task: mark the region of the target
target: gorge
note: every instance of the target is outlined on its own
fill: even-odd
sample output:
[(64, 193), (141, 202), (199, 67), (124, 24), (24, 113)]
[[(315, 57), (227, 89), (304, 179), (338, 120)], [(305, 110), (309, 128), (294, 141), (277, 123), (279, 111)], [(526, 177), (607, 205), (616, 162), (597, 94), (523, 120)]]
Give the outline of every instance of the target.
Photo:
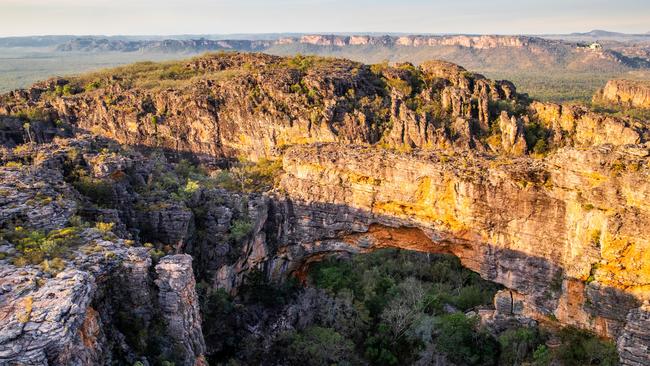
[(505, 286), (496, 294), (494, 309), (480, 313), (486, 323), (502, 317), (582, 328), (616, 342), (621, 365), (650, 365), (650, 236), (649, 121), (595, 112), (586, 107), (540, 103), (518, 93), (511, 82), (490, 80), (447, 62), (366, 65), (346, 60), (299, 56), (287, 58), (258, 54), (228, 53), (163, 64), (144, 63), (65, 79), (53, 79), (0, 96), (1, 188), (0, 226), (3, 230), (0, 289), (0, 364), (93, 364), (161, 362), (143, 356), (154, 352), (181, 365), (204, 365), (211, 345), (204, 337), (197, 285), (236, 294), (245, 284), (246, 276), (259, 270), (265, 278), (281, 283), (305, 271), (306, 265), (335, 253), (365, 253), (388, 247), (453, 255), (484, 279)]

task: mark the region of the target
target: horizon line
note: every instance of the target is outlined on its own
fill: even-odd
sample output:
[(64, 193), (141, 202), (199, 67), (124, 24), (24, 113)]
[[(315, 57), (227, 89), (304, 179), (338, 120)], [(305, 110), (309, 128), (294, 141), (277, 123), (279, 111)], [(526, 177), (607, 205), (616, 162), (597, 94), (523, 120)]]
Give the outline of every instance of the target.
[(199, 36), (242, 36), (297, 35), (339, 35), (343, 36), (350, 35), (408, 35), (439, 36), (457, 35), (476, 36), (548, 36), (563, 35), (561, 36), (576, 35), (588, 35), (595, 32), (602, 32), (625, 36), (650, 36), (650, 31), (643, 33), (629, 33), (596, 29), (584, 32), (577, 32), (563, 33), (559, 32), (531, 33), (484, 33), (434, 32), (415, 32), (393, 31), (386, 32), (378, 31), (361, 32), (357, 31), (319, 32), (280, 31), (272, 32), (237, 32), (215, 33), (194, 33), (140, 34), (117, 33), (113, 34), (90, 34), (72, 33), (50, 34), (36, 34), (8, 35), (0, 34), (0, 38), (48, 37), (176, 37)]

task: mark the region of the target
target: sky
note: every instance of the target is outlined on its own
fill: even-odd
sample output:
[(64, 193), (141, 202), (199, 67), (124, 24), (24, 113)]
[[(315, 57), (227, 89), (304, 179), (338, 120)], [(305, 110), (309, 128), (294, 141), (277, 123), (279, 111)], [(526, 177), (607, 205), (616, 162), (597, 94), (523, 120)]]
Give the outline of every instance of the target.
[(540, 34), (582, 32), (598, 29), (631, 33), (650, 33), (650, 0), (419, 0), (105, 0), (0, 0), (0, 36), (63, 34), (86, 35), (155, 35), (193, 34), (274, 33), (292, 32), (297, 33), (364, 32), (508, 34)]

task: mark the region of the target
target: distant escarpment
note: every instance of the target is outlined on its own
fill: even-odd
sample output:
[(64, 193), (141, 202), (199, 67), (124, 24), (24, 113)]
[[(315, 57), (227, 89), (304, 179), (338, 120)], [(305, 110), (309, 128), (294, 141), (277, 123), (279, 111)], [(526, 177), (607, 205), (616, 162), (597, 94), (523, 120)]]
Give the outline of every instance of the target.
[[(497, 294), (497, 308), (480, 310), (484, 323), (505, 319), (579, 326), (616, 341), (622, 366), (648, 366), (650, 302), (650, 251), (649, 122), (594, 112), (588, 108), (536, 102), (519, 93), (508, 81), (493, 81), (446, 62), (370, 66), (345, 60), (232, 53), (206, 56), (179, 63), (144, 63), (69, 79), (53, 79), (0, 97), (2, 156), (0, 221), (2, 258), (1, 327), (12, 331), (0, 339), (0, 363), (56, 364), (165, 361), (185, 365), (202, 365), (206, 354), (218, 354), (220, 342), (207, 342), (203, 336), (197, 290), (238, 292), (252, 272), (280, 281), (302, 272), (307, 264), (337, 252), (361, 253), (387, 247), (457, 255), (463, 265), (507, 289)], [(208, 174), (177, 155), (223, 167)]]
[(640, 47), (588, 48), (577, 43), (527, 36), (475, 35), (450, 35), (442, 36), (420, 35), (386, 36), (352, 35), (304, 35), (300, 37), (289, 37), (270, 40), (213, 40), (203, 39), (181, 40), (147, 40), (129, 41), (112, 39), (78, 38), (59, 45), (55, 50), (65, 52), (113, 52), (192, 53), (211, 51), (230, 51), (263, 52), (280, 55), (291, 55), (297, 53), (344, 57), (366, 62), (378, 62), (388, 56), (394, 61), (408, 61), (419, 63), (431, 59), (443, 59), (473, 68), (496, 70), (521, 70), (538, 71), (542, 69), (565, 70), (582, 72), (605, 71), (618, 71), (650, 67), (650, 60)]
[(608, 103), (623, 107), (650, 109), (650, 82), (642, 81), (620, 80), (612, 80), (607, 83), (607, 85), (594, 96), (594, 101), (599, 102)]

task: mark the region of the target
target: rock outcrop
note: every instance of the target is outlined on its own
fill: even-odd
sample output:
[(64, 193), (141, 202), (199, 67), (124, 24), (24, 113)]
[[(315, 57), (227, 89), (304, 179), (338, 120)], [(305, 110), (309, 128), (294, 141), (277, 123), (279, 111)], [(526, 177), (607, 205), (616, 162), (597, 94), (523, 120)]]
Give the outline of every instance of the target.
[(188, 255), (176, 255), (163, 258), (155, 267), (157, 276), (155, 283), (159, 289), (158, 298), (163, 320), (166, 328), (165, 334), (169, 335), (170, 346), (165, 348), (172, 352), (166, 356), (170, 358), (175, 357), (182, 365), (207, 365), (202, 356), (205, 352), (205, 345), (201, 328), (201, 318), (198, 301), (195, 289), (195, 281), (192, 266), (192, 257)]
[(595, 102), (607, 103), (625, 107), (648, 109), (650, 109), (650, 83), (643, 81), (619, 80), (612, 80), (607, 83), (605, 87), (598, 92), (594, 97)]
[[(117, 363), (128, 364), (146, 360), (144, 349), (155, 344), (161, 356), (180, 365), (204, 365), (204, 351), (191, 258), (184, 256), (169, 256), (161, 259), (154, 274), (151, 249), (133, 246), (133, 240), (121, 239), (111, 232), (80, 223), (84, 198), (65, 178), (66, 171), (78, 156), (73, 152), (90, 147), (90, 141), (72, 141), (33, 148), (27, 147), (19, 156), (3, 154), (2, 159), (26, 159), (25, 166), (1, 166), (2, 196), (5, 201), (0, 210), (0, 333), (0, 365), (100, 365)], [(167, 343), (158, 339), (172, 340)]]
[(557, 145), (570, 144), (580, 147), (605, 144), (621, 145), (636, 144), (648, 141), (649, 136), (647, 122), (625, 119), (593, 112), (584, 107), (576, 106), (568, 106), (550, 103), (533, 102), (530, 107), (532, 116), (543, 124), (552, 133), (551, 140)]
[[(538, 119), (553, 133), (553, 139), (545, 146), (554, 147), (611, 143), (616, 145), (645, 142), (648, 138), (648, 127), (644, 124), (594, 113), (579, 107), (569, 108), (536, 102), (527, 110), (528, 99), (518, 93), (510, 82), (490, 80), (450, 63), (438, 61), (427, 62), (418, 67), (407, 63), (390, 66), (371, 67), (345, 60), (297, 57), (290, 59), (271, 56), (233, 53), (203, 57), (173, 66), (171, 71), (158, 75), (155, 68), (142, 72), (120, 71), (119, 76), (107, 77), (103, 74), (70, 80), (54, 80), (36, 85), (28, 91), (16, 91), (3, 96), (0, 106), (0, 114), (21, 116), (34, 115), (34, 120), (73, 126), (104, 135), (121, 143), (161, 148), (211, 158), (231, 158), (244, 155), (252, 159), (279, 156), (286, 146), (317, 142), (381, 144), (396, 148), (438, 149), (442, 148), (487, 150), (491, 136), (501, 129), (502, 136), (496, 136), (505, 151), (515, 150), (515, 154), (522, 154), (536, 146), (525, 146), (523, 138)], [(71, 95), (55, 96), (62, 84), (73, 91)], [(499, 116), (506, 112), (508, 123)]]
[(650, 310), (647, 303), (641, 307), (630, 312), (627, 319), (627, 324), (623, 331), (623, 334), (618, 342), (618, 350), (622, 360), (621, 365), (626, 366), (642, 366), (647, 365), (650, 353), (650, 336), (648, 330), (650, 326)]
[(503, 151), (507, 154), (516, 155), (518, 156), (525, 155), (528, 149), (524, 135), (524, 126), (522, 121), (515, 118), (514, 116), (509, 118), (506, 112), (503, 111), (499, 119), (499, 126), (502, 134), (501, 139), (501, 146)]
[(46, 365), (50, 362), (54, 364), (98, 364), (105, 363), (101, 337), (88, 325), (96, 320), (94, 310), (90, 307), (95, 285), (90, 274), (71, 269), (60, 273), (54, 278), (39, 286), (39, 276), (37, 271), (20, 271), (5, 265), (2, 269), (2, 330), (0, 338), (0, 364), (11, 364)]
[(626, 323), (626, 316), (648, 298), (648, 261), (645, 257), (650, 238), (643, 229), (649, 220), (645, 200), (650, 193), (644, 177), (647, 173), (648, 148), (616, 149), (602, 147), (585, 151), (566, 149), (543, 161), (523, 160), (488, 163), (476, 156), (458, 157), (439, 155), (421, 155), (401, 156), (359, 148), (353, 149), (329, 145), (291, 149), (285, 156), (283, 188), (292, 199), (295, 215), (294, 240), (304, 245), (297, 255), (310, 256), (312, 251), (344, 250), (345, 246), (360, 250), (376, 247), (393, 246), (424, 251), (454, 253), (468, 267), (524, 296), (527, 316), (542, 318), (552, 315), (564, 323), (589, 328), (605, 336), (619, 337)]
[[(646, 122), (603, 115), (582, 108), (527, 101), (509, 82), (492, 81), (445, 62), (371, 67), (348, 61), (231, 54), (201, 57), (154, 75), (170, 82), (167, 87), (149, 88), (147, 81), (127, 72), (97, 79), (98, 87), (57, 97), (57, 85), (80, 89), (85, 79), (48, 82), (1, 97), (0, 113), (14, 115), (6, 131), (16, 130), (14, 118), (25, 118), (26, 111), (42, 124), (56, 124), (78, 133), (78, 137), (2, 150), (0, 229), (21, 233), (24, 227), (45, 233), (66, 228), (75, 233), (58, 275), (45, 264), (16, 263), (20, 241), (7, 236), (0, 244), (3, 279), (0, 306), (2, 328), (12, 330), (0, 343), (0, 362), (75, 364), (148, 361), (150, 349), (158, 349), (162, 359), (184, 365), (203, 364), (206, 347), (203, 339), (194, 271), (203, 285), (236, 293), (246, 275), (256, 269), (277, 280), (302, 272), (306, 264), (337, 252), (364, 252), (386, 247), (455, 254), (465, 266), (508, 289), (497, 296), (495, 316), (517, 316), (523, 321), (556, 319), (617, 340), (623, 364), (648, 365), (642, 358), (648, 347), (647, 303), (650, 299), (650, 239), (649, 130)], [(169, 162), (184, 154), (214, 165), (243, 154), (250, 159), (282, 157), (282, 170), (276, 191), (264, 194), (233, 192), (216, 186), (188, 185), (198, 172)], [(23, 134), (7, 133), (4, 138), (17, 145), (26, 141)], [(80, 135), (86, 129), (112, 140)], [(96, 229), (80, 223), (81, 217), (98, 223)], [(50, 289), (59, 289), (71, 284), (52, 299)], [(53, 305), (52, 313), (39, 309)]]

